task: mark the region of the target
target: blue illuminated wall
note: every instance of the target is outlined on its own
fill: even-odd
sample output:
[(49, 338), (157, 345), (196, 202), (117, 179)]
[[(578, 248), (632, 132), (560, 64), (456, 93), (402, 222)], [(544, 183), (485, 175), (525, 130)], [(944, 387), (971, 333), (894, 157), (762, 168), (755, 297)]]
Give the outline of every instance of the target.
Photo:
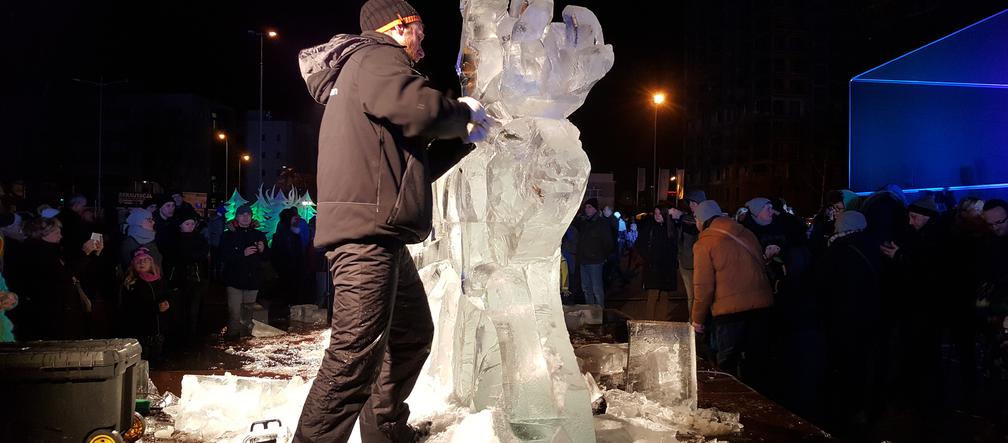
[(1008, 10), (1006, 10), (853, 78), (850, 83), (849, 170), (850, 189), (857, 191), (873, 191), (891, 182), (907, 189), (950, 188), (954, 190), (1008, 188)]

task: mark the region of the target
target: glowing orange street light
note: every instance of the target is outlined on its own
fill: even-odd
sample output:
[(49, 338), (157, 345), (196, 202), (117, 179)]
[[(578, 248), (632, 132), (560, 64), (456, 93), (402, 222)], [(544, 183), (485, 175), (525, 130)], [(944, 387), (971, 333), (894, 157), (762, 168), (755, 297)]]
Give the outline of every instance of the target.
[(276, 31), (272, 31), (272, 30), (267, 32), (267, 36), (270, 38), (276, 38), (278, 35)]
[(250, 161), (250, 155), (246, 154), (242, 156), (242, 160), (246, 161), (246, 162)]
[(223, 141), (227, 139), (227, 135), (223, 132), (219, 132), (217, 135), (218, 139)]
[[(241, 174), (242, 166), (240, 161), (238, 164), (238, 184), (239, 192), (242, 185), (241, 178)], [(243, 154), (240, 158), (241, 160), (245, 162), (249, 162), (251, 158), (252, 157), (248, 154)]]
[(654, 202), (656, 205), (659, 199), (657, 193), (657, 163), (656, 159), (657, 147), (657, 123), (658, 109), (666, 101), (666, 95), (662, 92), (657, 92), (652, 95), (652, 101), (654, 105), (654, 127), (653, 150), (653, 173), (652, 175), (654, 187), (652, 191), (654, 194)]

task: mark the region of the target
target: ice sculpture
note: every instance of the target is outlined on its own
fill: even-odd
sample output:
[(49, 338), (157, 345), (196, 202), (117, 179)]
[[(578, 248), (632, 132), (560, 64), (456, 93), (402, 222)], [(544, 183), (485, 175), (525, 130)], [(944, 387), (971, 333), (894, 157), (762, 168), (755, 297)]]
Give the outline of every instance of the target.
[[(564, 23), (552, 23), (553, 1), (462, 0), (463, 32), (458, 66), (465, 94), (481, 100), (496, 121), (489, 138), (455, 168), (435, 183), (435, 231), (416, 257), (428, 289), (441, 287), (445, 294), (430, 293), (438, 316), (437, 344), (453, 336), (452, 346), (434, 346), (427, 374), (451, 387), (454, 401), (480, 410), (496, 406), (505, 414), (511, 438), (529, 441), (595, 441), (589, 395), (570, 344), (559, 294), (560, 241), (584, 194), (590, 166), (579, 140), (579, 131), (566, 118), (582, 104), (591, 88), (613, 65), (612, 47), (604, 44), (598, 20), (590, 10), (570, 5), (563, 10)], [(452, 280), (462, 291), (451, 290)]]
[(649, 399), (665, 406), (678, 406), (697, 409), (698, 392), (694, 330), (689, 323), (679, 322), (647, 321), (628, 321), (629, 351), (627, 367), (627, 391), (643, 393)]

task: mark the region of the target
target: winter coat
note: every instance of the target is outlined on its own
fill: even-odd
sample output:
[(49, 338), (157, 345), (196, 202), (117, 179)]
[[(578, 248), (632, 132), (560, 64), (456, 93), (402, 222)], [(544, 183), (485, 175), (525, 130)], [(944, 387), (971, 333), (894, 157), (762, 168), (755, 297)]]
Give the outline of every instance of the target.
[(124, 336), (144, 340), (149, 337), (165, 333), (166, 325), (160, 325), (160, 316), (159, 303), (169, 300), (169, 295), (164, 278), (149, 282), (139, 278), (130, 288), (123, 286), (120, 298), (122, 305), (122, 318), (124, 322)]
[[(15, 260), (19, 260), (18, 273), (7, 275), (9, 288), (20, 296), (18, 307), (7, 314), (16, 326), (15, 333), (19, 340), (69, 340), (85, 338), (87, 317), (76, 287), (74, 281), (75, 270), (64, 260), (59, 244), (50, 243), (37, 239), (27, 239)], [(87, 261), (74, 263), (78, 266), (85, 266)]]
[(826, 249), (821, 261), (817, 265), (816, 280), (820, 295), (818, 304), (824, 323), (826, 333), (831, 341), (845, 341), (845, 337), (860, 331), (871, 331), (881, 320), (881, 294), (880, 290), (881, 256), (877, 246), (872, 244), (867, 232), (856, 232), (835, 239)]
[(613, 250), (615, 246), (610, 222), (598, 213), (591, 217), (579, 216), (574, 221), (578, 234), (576, 258), (579, 265), (592, 264), (601, 264), (605, 262), (608, 256)]
[[(223, 235), (221, 241), (220, 251), (223, 261), (223, 282), (227, 286), (245, 290), (259, 290), (261, 283), (259, 275), (262, 262), (268, 260), (269, 252), (265, 235), (255, 228), (255, 223), (245, 228), (239, 227), (236, 222), (232, 221)], [(247, 256), (244, 255), (245, 248), (253, 246), (262, 241), (265, 247), (264, 251)]]
[(677, 270), (677, 247), (674, 230), (668, 221), (658, 224), (653, 217), (641, 224), (639, 237), (636, 246), (638, 253), (644, 260), (643, 289), (655, 289), (667, 291), (675, 290), (677, 286), (678, 275)]
[(313, 98), (325, 106), (320, 129), (318, 165), (318, 217), (315, 246), (325, 246), (371, 238), (396, 238), (409, 243), (420, 242), (428, 236), (432, 227), (432, 182), (471, 150), (471, 146), (458, 144), (440, 149), (428, 149), (430, 138), (457, 139), (466, 136), (471, 113), (467, 106), (432, 88), (428, 80), (413, 69), (413, 63), (403, 48), (387, 35), (369, 31), (359, 35), (337, 35), (327, 43), (300, 51), (299, 60), (302, 75)]
[(206, 280), (209, 246), (205, 238), (197, 232), (185, 233), (180, 232), (177, 236), (173, 245), (163, 273), (173, 286), (178, 287), (186, 282), (198, 282)]
[(306, 298), (306, 289), (309, 276), (310, 277), (307, 263), (308, 253), (300, 235), (290, 231), (291, 227), (289, 221), (296, 212), (286, 213), (281, 213), (279, 222), (271, 244), (271, 260), (278, 275), (282, 289), (287, 295), (287, 301), (298, 302)]
[(694, 247), (694, 271), (693, 275), (694, 301), (691, 317), (693, 322), (703, 323), (709, 309), (715, 317), (773, 306), (773, 297), (763, 266), (762, 260), (759, 256), (760, 245), (753, 233), (728, 217), (718, 217), (710, 221), (710, 226), (702, 231)]
[(699, 232), (696, 226), (694, 215), (685, 213), (677, 220), (673, 220), (672, 229), (678, 246), (677, 251), (678, 265), (680, 269), (689, 270), (693, 270), (693, 246), (697, 240)]

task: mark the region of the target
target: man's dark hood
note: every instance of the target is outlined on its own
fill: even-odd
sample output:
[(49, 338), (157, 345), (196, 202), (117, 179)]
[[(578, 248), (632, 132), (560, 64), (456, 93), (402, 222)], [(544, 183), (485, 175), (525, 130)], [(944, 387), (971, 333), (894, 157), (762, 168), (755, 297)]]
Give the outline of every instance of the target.
[(393, 39), (383, 34), (370, 31), (362, 35), (344, 34), (338, 34), (325, 43), (314, 47), (304, 49), (299, 52), (298, 59), (300, 71), (311, 96), (320, 104), (326, 104), (331, 94), (333, 86), (338, 76), (345, 64), (354, 53), (365, 47), (382, 44), (400, 47)]

